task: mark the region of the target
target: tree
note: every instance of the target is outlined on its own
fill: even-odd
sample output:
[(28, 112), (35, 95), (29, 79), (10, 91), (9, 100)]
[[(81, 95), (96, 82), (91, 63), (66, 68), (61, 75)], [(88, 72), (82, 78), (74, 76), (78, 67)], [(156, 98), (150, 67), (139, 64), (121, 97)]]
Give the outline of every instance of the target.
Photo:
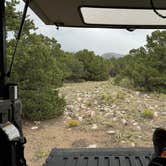
[[(7, 32), (14, 32), (14, 37), (16, 37), (16, 35), (17, 35), (21, 20), (22, 16), (22, 12), (18, 11), (16, 11), (16, 5), (20, 3), (19, 2), (18, 0), (9, 0), (11, 1), (6, 1), (6, 19), (7, 17), (6, 26)], [(25, 21), (23, 33), (23, 35), (29, 35), (31, 30), (32, 31), (33, 31), (37, 29), (34, 24), (33, 20), (29, 19), (29, 17), (28, 15)]]
[(125, 77), (129, 78), (131, 82), (135, 87), (142, 88), (152, 91), (153, 90), (161, 92), (166, 92), (166, 31), (161, 31), (157, 30), (152, 33), (152, 34), (147, 36), (147, 43), (145, 47), (141, 47), (138, 49), (134, 49), (130, 51), (129, 55), (122, 58), (123, 62), (123, 72), (119, 72), (120, 78), (118, 75), (119, 80), (121, 80)]
[(80, 51), (75, 54), (79, 61), (82, 62), (82, 63), (84, 67), (84, 74), (83, 78), (87, 81), (100, 81), (107, 80), (109, 76), (108, 63), (107, 64), (106, 60), (99, 56), (96, 56), (94, 52), (90, 51), (89, 51), (85, 49), (85, 50)]
[[(23, 103), (23, 116), (31, 120), (40, 120), (52, 118), (56, 117), (62, 114), (65, 106), (65, 102), (63, 98), (59, 96), (57, 88), (62, 85), (63, 76), (62, 71), (58, 68), (56, 60), (53, 54), (53, 50), (60, 49), (60, 46), (55, 39), (51, 39), (42, 35), (39, 35), (31, 31), (36, 29), (36, 28), (32, 20), (26, 19), (25, 26), (22, 37), (19, 44), (18, 50), (16, 56), (11, 80), (18, 82), (20, 89), (20, 97)], [(13, 52), (16, 40), (15, 39), (21, 18), (21, 13), (15, 10), (15, 6), (18, 2), (15, 0), (7, 2), (6, 6), (7, 16), (7, 28), (8, 32), (10, 31), (14, 32), (14, 38), (8, 41), (8, 47), (7, 51), (8, 57), (10, 60)]]

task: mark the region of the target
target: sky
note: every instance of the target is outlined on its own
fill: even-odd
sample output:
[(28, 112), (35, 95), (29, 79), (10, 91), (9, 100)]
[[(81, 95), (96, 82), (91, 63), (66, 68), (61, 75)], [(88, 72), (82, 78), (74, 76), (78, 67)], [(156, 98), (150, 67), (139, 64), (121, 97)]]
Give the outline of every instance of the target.
[[(37, 33), (41, 33), (49, 37), (54, 37), (61, 45), (63, 50), (71, 52), (75, 52), (83, 49), (87, 49), (95, 52), (96, 54), (101, 55), (105, 53), (112, 52), (120, 54), (127, 54), (130, 50), (134, 48), (138, 48), (141, 46), (145, 45), (146, 41), (146, 35), (151, 33), (153, 31), (151, 30), (136, 30), (132, 32), (130, 32), (126, 30), (113, 29), (109, 29), (83, 28), (64, 28), (60, 27), (58, 31), (56, 27), (56, 26), (45, 25), (33, 12), (31, 9), (28, 9), (28, 15), (29, 15), (31, 19), (33, 19), (35, 24), (38, 28)], [(23, 4), (21, 4), (16, 8), (19, 10), (23, 10)]]

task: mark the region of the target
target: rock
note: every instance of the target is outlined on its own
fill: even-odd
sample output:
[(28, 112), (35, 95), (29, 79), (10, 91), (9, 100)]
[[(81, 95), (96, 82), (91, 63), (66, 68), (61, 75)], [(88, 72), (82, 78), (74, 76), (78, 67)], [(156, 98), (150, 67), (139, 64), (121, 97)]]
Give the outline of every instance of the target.
[(161, 115), (166, 116), (166, 110), (162, 110), (160, 113)]
[(74, 108), (74, 106), (72, 105), (68, 105), (66, 106), (67, 110), (71, 110), (71, 112)]
[(150, 97), (150, 95), (149, 97), (146, 93), (144, 96), (144, 97), (149, 99)]
[(39, 121), (34, 121), (35, 126), (36, 125), (40, 125), (41, 122)]
[(77, 97), (77, 101), (81, 102), (80, 101), (83, 99), (81, 97)]
[(36, 130), (40, 127), (36, 126), (31, 127), (32, 130)]
[(103, 116), (107, 118), (112, 118), (113, 117), (113, 113), (107, 113)]
[(71, 120), (72, 118), (68, 116), (67, 118), (66, 116), (66, 120)]
[(77, 113), (78, 111), (79, 113), (80, 109), (76, 104), (74, 109)]
[(86, 148), (96, 148), (98, 146), (95, 144), (91, 144), (93, 145), (90, 145)]
[(135, 143), (133, 141), (131, 144), (132, 147), (135, 147)]
[(135, 122), (134, 121), (133, 126), (137, 126), (138, 124), (139, 123)]
[(80, 107), (82, 109), (86, 109), (86, 106), (83, 104), (81, 104)]
[(158, 113), (159, 112), (154, 112), (153, 116), (157, 118), (159, 116)]
[(140, 131), (141, 131), (141, 127), (140, 126), (136, 126), (136, 129)]
[(127, 142), (123, 140), (122, 139), (121, 143), (124, 144)]
[(94, 100), (94, 104), (97, 105), (98, 105), (98, 101), (96, 100)]
[(115, 104), (111, 106), (111, 109), (116, 108), (116, 105)]
[(117, 122), (117, 117), (114, 117), (112, 120), (115, 122), (116, 120)]
[(100, 109), (101, 112), (105, 112), (106, 110), (103, 108)]
[(90, 115), (92, 119), (93, 118), (96, 116), (96, 112), (95, 111), (91, 111)]
[(95, 124), (93, 124), (91, 129), (94, 130), (98, 129), (98, 126)]
[(83, 121), (83, 117), (79, 116), (78, 119), (79, 121)]
[(121, 111), (122, 114), (126, 114), (126, 111)]
[(120, 121), (124, 124), (122, 125), (127, 125), (127, 120), (123, 119)]
[(114, 130), (111, 130), (107, 131), (107, 134), (114, 135), (116, 132)]

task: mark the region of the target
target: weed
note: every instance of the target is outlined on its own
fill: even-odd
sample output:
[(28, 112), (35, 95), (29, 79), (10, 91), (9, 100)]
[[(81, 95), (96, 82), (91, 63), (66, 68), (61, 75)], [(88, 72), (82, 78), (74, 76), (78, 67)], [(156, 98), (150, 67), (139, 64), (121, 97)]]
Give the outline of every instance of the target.
[(150, 109), (146, 109), (143, 111), (143, 115), (142, 116), (147, 119), (152, 119), (154, 116), (154, 110)]
[(106, 102), (112, 100), (112, 98), (110, 94), (106, 93), (102, 93), (100, 96), (101, 100), (106, 101)]
[(87, 108), (88, 107), (91, 107), (92, 105), (92, 103), (90, 101), (86, 103)]
[(48, 156), (48, 152), (47, 152), (43, 150), (39, 150), (38, 152), (37, 150), (36, 157), (37, 159), (46, 158), (44, 157)]
[(80, 122), (81, 121), (72, 119), (67, 121), (67, 125), (70, 127), (76, 127), (80, 125)]

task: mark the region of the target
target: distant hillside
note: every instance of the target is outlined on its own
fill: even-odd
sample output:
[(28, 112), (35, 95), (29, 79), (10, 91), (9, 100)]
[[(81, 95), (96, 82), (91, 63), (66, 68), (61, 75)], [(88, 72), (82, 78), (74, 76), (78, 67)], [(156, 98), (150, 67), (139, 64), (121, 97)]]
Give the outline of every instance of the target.
[(106, 53), (101, 56), (108, 59), (109, 59), (113, 57), (120, 58), (118, 57), (123, 57), (124, 55), (116, 53), (110, 52), (108, 53)]

